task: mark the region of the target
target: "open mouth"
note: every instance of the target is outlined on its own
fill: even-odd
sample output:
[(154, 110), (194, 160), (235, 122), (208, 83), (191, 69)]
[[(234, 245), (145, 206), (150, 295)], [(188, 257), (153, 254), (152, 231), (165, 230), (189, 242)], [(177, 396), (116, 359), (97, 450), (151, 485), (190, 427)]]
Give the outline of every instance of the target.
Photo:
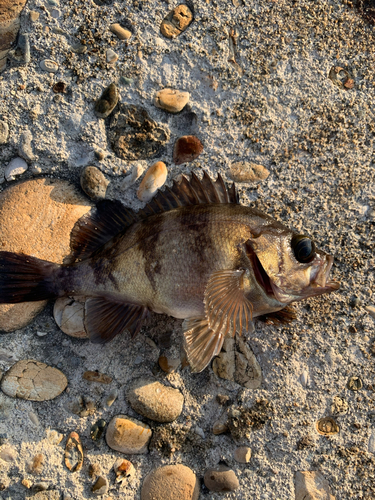
[(274, 296), (274, 292), (273, 287), (270, 280), (259, 259), (256, 254), (251, 248), (251, 247), (247, 245), (247, 254), (252, 264), (253, 272), (254, 270), (254, 275), (258, 283), (265, 291), (269, 295)]

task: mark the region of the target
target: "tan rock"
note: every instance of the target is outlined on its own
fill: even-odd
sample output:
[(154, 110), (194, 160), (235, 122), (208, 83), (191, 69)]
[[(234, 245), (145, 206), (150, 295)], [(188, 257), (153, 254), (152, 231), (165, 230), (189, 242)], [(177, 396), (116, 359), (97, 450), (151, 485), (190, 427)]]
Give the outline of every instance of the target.
[(26, 3), (26, 0), (0, 0), (0, 72), (4, 70), (6, 66), (7, 57), (8, 53), (16, 39), (20, 26), (20, 21), (19, 16)]
[(251, 453), (251, 448), (247, 446), (242, 446), (235, 449), (234, 454), (234, 459), (239, 463), (246, 464), (244, 463), (249, 463), (249, 462), (251, 458), (252, 451)]
[(198, 479), (191, 469), (183, 465), (180, 464), (176, 465), (169, 465), (157, 468), (147, 475), (144, 481), (141, 491), (141, 500), (198, 500), (200, 487)]
[[(2, 250), (28, 254), (60, 264), (70, 253), (70, 233), (77, 220), (91, 209), (90, 201), (84, 196), (71, 184), (65, 181), (39, 178), (16, 184), (3, 191), (0, 195), (0, 242)], [(25, 326), (44, 308), (46, 301), (17, 304), (0, 304), (0, 331), (10, 332)]]
[(163, 20), (160, 28), (161, 32), (165, 37), (170, 38), (174, 38), (180, 35), (184, 31), (186, 30), (193, 20), (193, 14), (189, 7), (184, 4), (180, 4), (171, 11)]
[(57, 369), (40, 362), (32, 360), (21, 360), (11, 367), (9, 371), (4, 376), (1, 382), (1, 388), (4, 393), (9, 396), (34, 401), (42, 401), (54, 399), (66, 388), (68, 382), (66, 377), (62, 372)]
[(227, 492), (236, 490), (239, 486), (239, 482), (237, 477), (234, 471), (228, 467), (224, 465), (219, 465), (216, 467), (214, 467), (207, 470), (204, 476), (204, 483), (207, 488), (211, 491), (218, 492)]
[(172, 113), (177, 113), (181, 111), (189, 101), (190, 93), (166, 88), (157, 92), (154, 99), (154, 105), (159, 108), (163, 109)]
[(152, 431), (148, 425), (130, 417), (123, 415), (116, 415), (111, 421), (108, 426), (106, 436), (106, 441), (109, 447), (117, 451), (130, 454), (142, 454), (147, 453), (148, 449), (147, 447), (152, 435)]
[(269, 176), (269, 172), (264, 166), (251, 162), (242, 161), (236, 162), (231, 164), (230, 170), (231, 178), (236, 182), (257, 182), (265, 179)]
[(298, 471), (295, 475), (295, 500), (335, 500), (335, 496), (332, 493), (328, 482), (320, 472), (316, 471)]
[(150, 201), (156, 193), (159, 188), (163, 186), (167, 178), (168, 172), (166, 165), (163, 162), (159, 161), (154, 164), (147, 170), (145, 175), (138, 189), (137, 194), (138, 197), (141, 201), (146, 202)]
[(117, 23), (115, 23), (110, 26), (110, 31), (116, 35), (120, 40), (128, 40), (132, 35), (132, 33), (128, 30), (124, 28), (119, 24)]

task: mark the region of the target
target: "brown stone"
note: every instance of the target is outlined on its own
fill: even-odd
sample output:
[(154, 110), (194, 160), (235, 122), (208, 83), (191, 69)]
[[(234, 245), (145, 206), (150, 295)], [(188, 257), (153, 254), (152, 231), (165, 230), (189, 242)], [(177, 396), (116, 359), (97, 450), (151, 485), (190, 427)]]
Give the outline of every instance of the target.
[[(90, 201), (78, 191), (76, 187), (65, 181), (39, 178), (12, 185), (0, 194), (0, 245), (2, 250), (27, 254), (57, 263), (62, 263), (70, 253), (70, 233), (77, 220), (91, 209)], [(44, 308), (46, 301), (38, 301), (19, 304), (0, 304), (0, 331), (10, 332), (25, 326)]]
[(0, 0), (0, 72), (4, 70), (6, 66), (7, 55), (12, 45), (15, 41), (19, 30), (20, 24), (19, 16), (26, 3), (26, 0)]
[(198, 479), (191, 469), (183, 465), (180, 464), (176, 465), (169, 465), (157, 468), (147, 475), (142, 486), (141, 493), (141, 500), (198, 500), (200, 487)]
[(201, 142), (196, 136), (190, 135), (186, 135), (178, 138), (174, 146), (173, 157), (173, 162), (178, 165), (195, 160), (203, 151), (204, 148)]
[(171, 11), (167, 15), (163, 20), (160, 27), (161, 32), (165, 37), (173, 39), (180, 35), (184, 31), (186, 30), (193, 20), (193, 14), (189, 7), (184, 4), (180, 4)]

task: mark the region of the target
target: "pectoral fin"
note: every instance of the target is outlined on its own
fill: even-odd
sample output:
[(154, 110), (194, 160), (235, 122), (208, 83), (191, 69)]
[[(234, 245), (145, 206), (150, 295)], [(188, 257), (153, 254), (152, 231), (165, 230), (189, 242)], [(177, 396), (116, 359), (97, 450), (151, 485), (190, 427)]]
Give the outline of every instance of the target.
[(191, 318), (184, 321), (184, 347), (187, 359), (193, 372), (200, 372), (206, 367), (213, 357), (220, 353), (225, 337), (234, 336), (236, 332), (242, 333), (243, 326), (246, 330), (253, 330), (252, 315), (252, 305), (245, 295), (244, 278), (245, 270), (224, 270), (212, 274), (207, 285), (204, 298), (206, 318)]
[(128, 329), (133, 337), (138, 333), (146, 316), (148, 311), (145, 307), (137, 305), (119, 302), (115, 302), (102, 297), (88, 298), (85, 304), (85, 329), (90, 339), (94, 343), (104, 343), (110, 341), (117, 335)]

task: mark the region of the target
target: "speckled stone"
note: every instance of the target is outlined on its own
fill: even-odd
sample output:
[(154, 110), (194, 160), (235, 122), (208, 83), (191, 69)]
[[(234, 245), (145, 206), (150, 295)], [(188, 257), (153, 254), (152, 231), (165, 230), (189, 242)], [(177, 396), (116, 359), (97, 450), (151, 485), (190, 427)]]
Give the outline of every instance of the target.
[(166, 37), (171, 39), (175, 38), (185, 31), (191, 23), (193, 19), (193, 14), (189, 7), (185, 4), (181, 4), (177, 6), (170, 12), (167, 15), (163, 20), (160, 27), (161, 33)]
[(218, 465), (217, 467), (211, 468), (207, 470), (204, 476), (204, 483), (210, 491), (219, 492), (230, 492), (236, 490), (239, 486), (239, 482), (237, 477), (234, 471), (228, 467), (223, 465)]
[(180, 464), (176, 465), (169, 465), (157, 468), (147, 475), (143, 483), (141, 491), (141, 500), (198, 500), (200, 487), (199, 481), (191, 469), (183, 465)]
[(163, 109), (171, 113), (177, 113), (181, 111), (189, 101), (190, 95), (188, 92), (185, 92), (168, 88), (166, 88), (157, 92), (154, 99), (154, 105), (159, 108)]
[(158, 422), (172, 422), (181, 414), (184, 400), (183, 396), (179, 390), (163, 385), (155, 379), (146, 377), (142, 377), (133, 381), (129, 388), (127, 396), (130, 404), (134, 410), (145, 417)]
[(22, 360), (13, 365), (9, 371), (4, 376), (1, 382), (1, 388), (4, 393), (11, 397), (15, 397), (32, 401), (42, 401), (54, 399), (66, 388), (68, 382), (66, 376), (60, 371), (52, 367), (40, 362), (32, 360)]
[(130, 454), (142, 454), (147, 453), (148, 449), (147, 446), (152, 436), (152, 432), (148, 425), (130, 417), (123, 415), (116, 415), (111, 421), (108, 426), (106, 434), (106, 441), (109, 447), (117, 451)]
[(269, 172), (264, 166), (251, 162), (242, 161), (238, 162), (234, 162), (230, 167), (230, 171), (231, 177), (235, 182), (258, 182), (265, 179), (269, 176)]
[(81, 186), (84, 192), (93, 200), (97, 201), (101, 199), (105, 198), (106, 193), (109, 182), (104, 175), (97, 167), (93, 166), (88, 166), (83, 169), (80, 179)]

